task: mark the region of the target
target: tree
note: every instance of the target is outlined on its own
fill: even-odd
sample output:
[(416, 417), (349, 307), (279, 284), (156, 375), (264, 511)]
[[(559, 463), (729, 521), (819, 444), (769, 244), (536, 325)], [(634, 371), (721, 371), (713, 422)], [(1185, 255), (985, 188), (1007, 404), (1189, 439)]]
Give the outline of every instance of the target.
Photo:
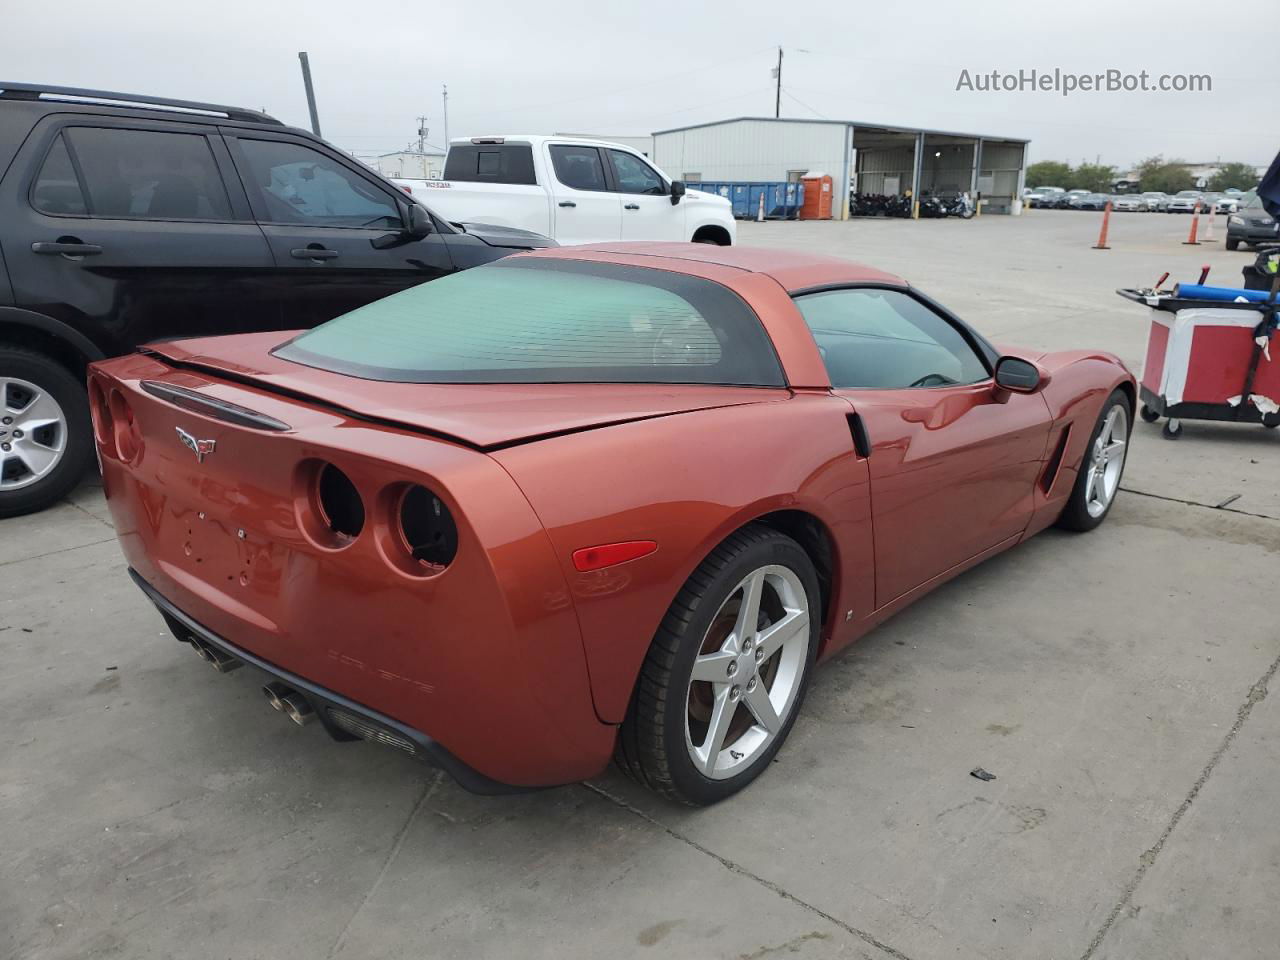
[(1143, 160), (1137, 167), (1142, 190), (1175, 194), (1180, 191), (1196, 189), (1195, 179), (1187, 169), (1183, 161), (1177, 159), (1165, 160), (1160, 154)]
[(1111, 193), (1117, 174), (1115, 167), (1108, 165), (1082, 163), (1071, 172), (1070, 180), (1072, 189), (1082, 189), (1097, 193)]
[(1032, 188), (1040, 186), (1057, 186), (1067, 188), (1071, 175), (1071, 167), (1065, 163), (1050, 161), (1042, 161), (1027, 166), (1025, 181), (1028, 187)]
[(1258, 176), (1254, 165), (1237, 162), (1230, 162), (1223, 165), (1209, 180), (1208, 186), (1210, 190), (1219, 192), (1231, 188), (1243, 190), (1248, 190), (1258, 185)]

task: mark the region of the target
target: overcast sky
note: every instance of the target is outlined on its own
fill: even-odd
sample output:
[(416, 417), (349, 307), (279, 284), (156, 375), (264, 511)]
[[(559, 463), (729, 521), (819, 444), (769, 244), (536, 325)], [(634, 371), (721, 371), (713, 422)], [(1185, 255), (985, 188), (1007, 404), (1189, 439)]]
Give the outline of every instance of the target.
[[(324, 137), (361, 156), (393, 150), (416, 138), (416, 115), (426, 114), (433, 141), (442, 142), (441, 83), (449, 84), (449, 134), (454, 137), (503, 132), (633, 134), (740, 115), (773, 115), (776, 45), (784, 45), (782, 116), (844, 119), (1031, 138), (1032, 159), (1095, 160), (1124, 167), (1148, 155), (1268, 163), (1280, 147), (1274, 81), (1261, 80), (1262, 64), (1276, 64), (1275, 23), (1263, 3), (1215, 7), (1200, 0), (1077, 0), (1067, 3), (1032, 0), (913, 0), (892, 4), (842, 0), (630, 3), (504, 0), (338, 2), (334, 0), (222, 0), (198, 4), (169, 0), (60, 1), (0, 0), (0, 79), (138, 92), (264, 108), (286, 122), (306, 127), (307, 112), (296, 53), (310, 51)], [(961, 69), (976, 74), (1034, 68), (1089, 73), (1107, 70), (1213, 76), (1209, 93), (991, 93), (956, 91)]]

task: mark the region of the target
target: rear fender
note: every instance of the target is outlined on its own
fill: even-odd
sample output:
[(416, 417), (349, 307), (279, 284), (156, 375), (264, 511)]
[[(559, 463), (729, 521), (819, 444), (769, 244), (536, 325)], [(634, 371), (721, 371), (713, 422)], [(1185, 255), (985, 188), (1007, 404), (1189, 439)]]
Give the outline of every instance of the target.
[[(833, 614), (822, 630), (833, 648), (847, 641), (848, 631), (872, 609), (870, 502), (866, 463), (854, 453), (844, 400), (827, 395), (796, 395), (787, 400), (700, 411), (615, 426), (510, 448), (493, 455), (518, 482), (546, 529), (572, 595), (581, 630), (597, 715), (606, 723), (622, 722), (638, 672), (666, 611), (694, 569), (728, 534), (765, 514), (784, 509), (812, 513), (829, 531), (834, 549)], [(645, 538), (660, 544), (655, 554), (586, 574), (572, 568), (571, 553), (586, 546)], [(846, 628), (844, 612), (856, 612)]]

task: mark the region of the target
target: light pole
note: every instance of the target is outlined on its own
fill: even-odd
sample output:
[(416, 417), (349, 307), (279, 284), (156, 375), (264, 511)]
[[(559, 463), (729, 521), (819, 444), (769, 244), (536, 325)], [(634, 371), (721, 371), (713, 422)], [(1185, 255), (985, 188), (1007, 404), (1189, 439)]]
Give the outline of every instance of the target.
[(318, 114), (309, 64), (308, 53), (299, 51), (298, 56), (300, 61), (309, 111), (312, 131), (317, 137), (321, 136)]

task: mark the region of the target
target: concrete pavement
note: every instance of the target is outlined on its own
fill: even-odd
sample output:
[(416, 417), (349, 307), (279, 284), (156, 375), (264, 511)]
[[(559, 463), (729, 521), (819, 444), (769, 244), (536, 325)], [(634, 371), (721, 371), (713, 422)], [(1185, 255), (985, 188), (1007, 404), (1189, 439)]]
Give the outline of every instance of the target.
[[(1051, 531), (947, 584), (819, 671), (802, 715), (773, 769), (745, 792), (712, 810), (686, 810), (655, 799), (612, 771), (594, 783), (510, 798), (477, 798), (400, 755), (365, 744), (335, 745), (316, 728), (298, 729), (267, 708), (249, 669), (221, 678), (175, 641), (125, 575), (98, 489), (88, 484), (66, 503), (37, 516), (0, 521), (0, 850), (0, 957), (27, 960), (96, 957), (396, 957), (980, 958), (1270, 957), (1280, 939), (1280, 850), (1271, 821), (1280, 778), (1280, 708), (1269, 694), (1280, 659), (1274, 581), (1280, 566), (1280, 435), (1271, 430), (1190, 423), (1177, 443), (1138, 423), (1121, 496), (1104, 527), (1086, 536)], [(1096, 217), (1048, 210), (1020, 219), (743, 225), (741, 241), (832, 252), (901, 272), (998, 340), (1044, 347), (1102, 346), (1140, 363), (1146, 316), (1110, 290), (1150, 282), (1166, 268), (1187, 277), (1208, 261), (1223, 282), (1247, 255), (1179, 246), (1186, 217), (1115, 215), (1110, 252), (1089, 251)], [(978, 765), (997, 775), (986, 784), (968, 775)]]

